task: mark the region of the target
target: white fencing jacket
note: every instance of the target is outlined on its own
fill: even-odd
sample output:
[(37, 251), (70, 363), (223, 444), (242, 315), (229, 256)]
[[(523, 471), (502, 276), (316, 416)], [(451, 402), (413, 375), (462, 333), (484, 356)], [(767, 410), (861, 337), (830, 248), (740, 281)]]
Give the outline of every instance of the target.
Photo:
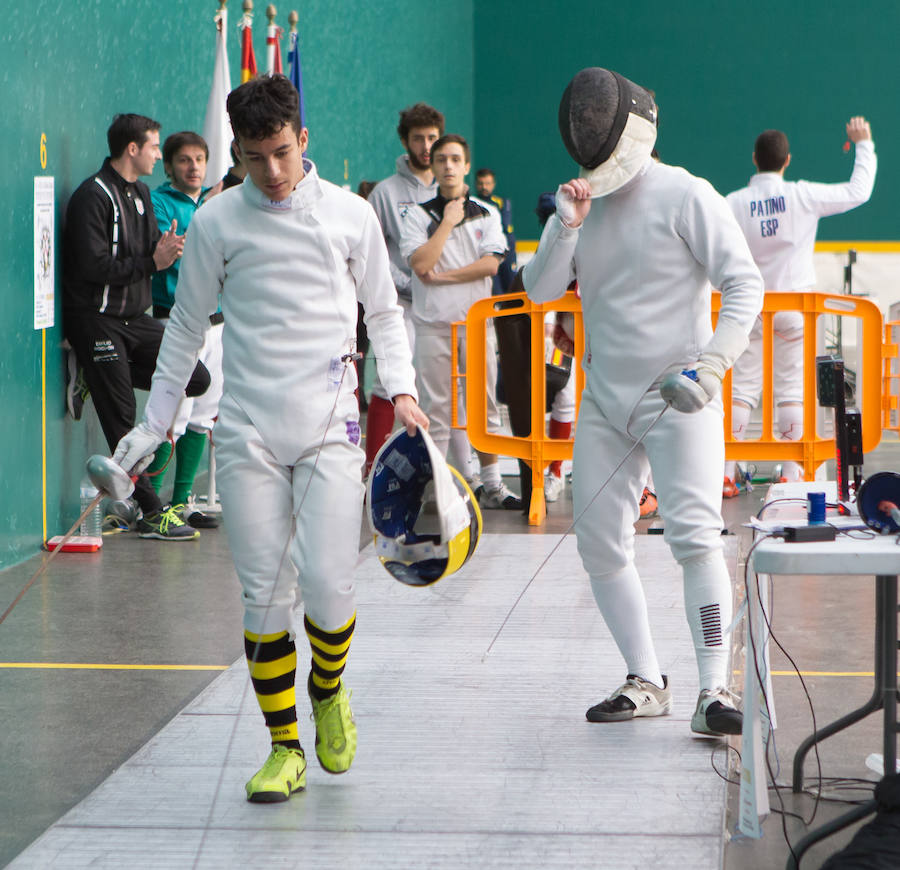
[(408, 155), (401, 155), (396, 162), (397, 172), (377, 184), (368, 198), (381, 224), (390, 259), (391, 273), (398, 295), (411, 299), (411, 271), (407, 259), (400, 252), (401, 227), (410, 210), (420, 203), (432, 199), (438, 191), (437, 182), (426, 185), (410, 170)]
[(746, 237), (755, 260), (761, 271), (767, 290), (787, 292), (813, 288), (816, 282), (813, 257), (818, 222), (820, 218), (845, 212), (868, 201), (873, 189), (877, 166), (874, 144), (871, 140), (862, 140), (856, 144), (854, 167), (849, 182), (832, 184), (786, 181), (778, 172), (762, 172), (753, 176), (746, 187), (728, 194), (727, 201)]
[(639, 174), (616, 192), (593, 200), (589, 214), (579, 229), (566, 228), (555, 214), (546, 225), (535, 257), (524, 267), (524, 284), (531, 299), (542, 303), (561, 297), (573, 278), (579, 279), (586, 343), (583, 364), (587, 388), (608, 419), (625, 426), (639, 400), (666, 372), (691, 366), (713, 337), (710, 312), (712, 285), (722, 290), (720, 318), (726, 318), (748, 334), (762, 305), (763, 284), (745, 240), (726, 203), (707, 181), (691, 175), (686, 170), (649, 160)]
[(175, 301), (160, 351), (144, 419), (158, 432), (169, 428), (213, 313), (220, 302), (225, 321), (223, 337), (224, 395), (239, 404), (281, 464), (294, 464), (301, 453), (320, 443), (333, 410), (335, 419), (359, 419), (353, 391), (357, 385), (354, 365), (340, 361), (355, 345), (358, 300), (364, 306), (367, 329), (387, 395), (417, 395), (408, 339), (388, 266), (388, 258), (379, 223), (367, 201), (319, 178), (313, 163), (304, 160), (305, 175), (285, 201), (273, 203), (249, 180), (209, 200), (194, 216), (187, 235)]

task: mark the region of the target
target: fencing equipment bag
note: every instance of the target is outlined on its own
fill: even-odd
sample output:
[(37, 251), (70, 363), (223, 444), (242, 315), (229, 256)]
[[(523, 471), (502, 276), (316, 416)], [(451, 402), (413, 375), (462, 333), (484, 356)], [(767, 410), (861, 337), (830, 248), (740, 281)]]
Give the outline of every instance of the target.
[(482, 531), (482, 519), (477, 501), (463, 477), (447, 463), (426, 431), (419, 428), (414, 436), (409, 436), (404, 428), (397, 431), (388, 439), (376, 455), (367, 485), (367, 514), (375, 539), (375, 551), (385, 568), (400, 582), (414, 586), (428, 586), (460, 569), (475, 551)]
[(593, 197), (600, 197), (613, 192), (633, 178), (651, 155), (657, 136), (657, 106), (649, 92), (617, 73), (603, 68), (591, 67), (577, 73), (564, 91), (559, 108), (559, 126), (562, 139), (568, 153), (582, 169), (579, 176), (589, 181)]

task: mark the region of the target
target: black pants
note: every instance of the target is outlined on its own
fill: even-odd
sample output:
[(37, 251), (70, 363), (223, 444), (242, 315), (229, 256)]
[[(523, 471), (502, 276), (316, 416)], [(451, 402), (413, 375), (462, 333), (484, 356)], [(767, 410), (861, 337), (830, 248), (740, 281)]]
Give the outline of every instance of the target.
[[(122, 436), (134, 427), (136, 414), (135, 388), (149, 390), (164, 329), (163, 324), (146, 314), (125, 320), (91, 311), (69, 312), (64, 314), (64, 333), (75, 352), (79, 364), (82, 368), (105, 437), (112, 453)], [(157, 512), (162, 505), (147, 476), (142, 473), (135, 484), (135, 497), (145, 515)], [(209, 371), (199, 361), (186, 388), (186, 396), (203, 395), (210, 383)]]

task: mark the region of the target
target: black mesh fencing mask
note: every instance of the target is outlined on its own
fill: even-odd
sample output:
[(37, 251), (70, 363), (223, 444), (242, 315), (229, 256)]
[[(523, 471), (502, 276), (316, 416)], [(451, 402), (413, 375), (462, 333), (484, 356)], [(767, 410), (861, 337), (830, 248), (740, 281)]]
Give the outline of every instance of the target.
[(558, 118), (561, 136), (567, 152), (583, 170), (582, 177), (589, 178), (595, 197), (611, 192), (633, 177), (650, 155), (656, 140), (657, 109), (654, 99), (648, 91), (615, 72), (599, 67), (590, 67), (577, 73), (566, 88), (560, 102)]

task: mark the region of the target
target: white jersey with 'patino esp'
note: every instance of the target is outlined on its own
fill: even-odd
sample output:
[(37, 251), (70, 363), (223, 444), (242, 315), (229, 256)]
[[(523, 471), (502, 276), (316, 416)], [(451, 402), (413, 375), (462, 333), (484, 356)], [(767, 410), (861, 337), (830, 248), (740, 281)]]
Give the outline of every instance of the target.
[(747, 186), (728, 195), (727, 200), (745, 236), (768, 290), (787, 292), (807, 289), (816, 285), (813, 257), (818, 222), (820, 218), (845, 212), (866, 202), (872, 194), (877, 166), (874, 144), (870, 139), (857, 142), (853, 172), (848, 182), (833, 184), (785, 181), (779, 172), (764, 172), (754, 175)]

